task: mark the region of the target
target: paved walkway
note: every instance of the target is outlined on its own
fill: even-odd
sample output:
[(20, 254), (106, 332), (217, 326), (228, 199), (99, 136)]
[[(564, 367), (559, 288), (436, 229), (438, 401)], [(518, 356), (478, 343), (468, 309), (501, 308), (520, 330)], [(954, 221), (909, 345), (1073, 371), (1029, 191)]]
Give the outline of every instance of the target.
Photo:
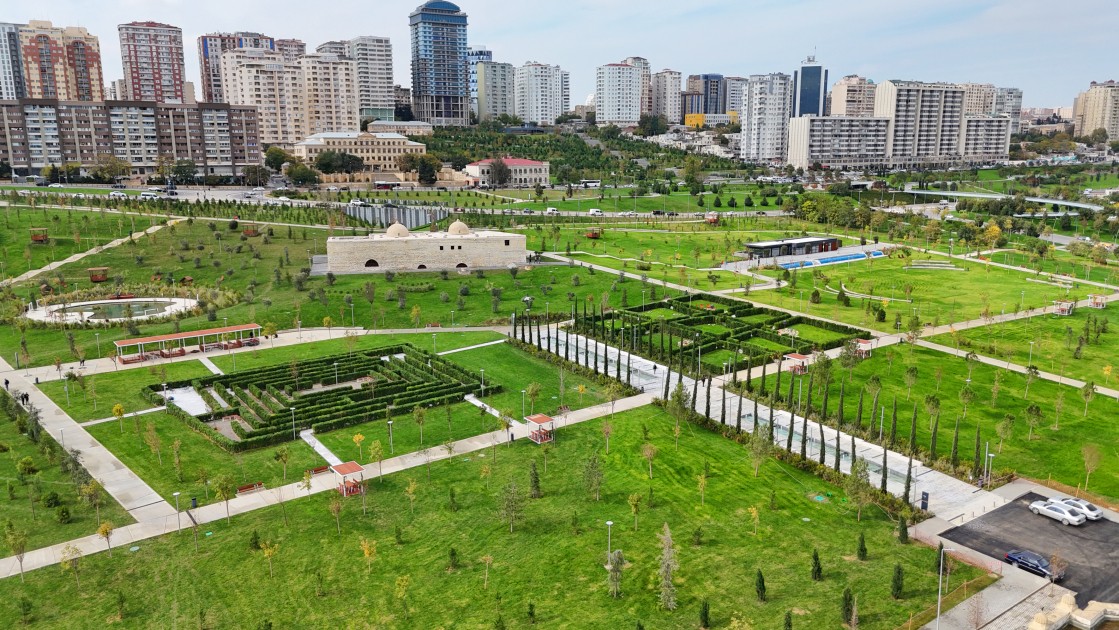
[(224, 373), (221, 369), (216, 366), (208, 357), (204, 356), (199, 356), (198, 361), (204, 366), (211, 371), (212, 374), (217, 375), (223, 375)]
[[(162, 411), (166, 410), (166, 406), (160, 406), (152, 408), (124, 414), (121, 420), (138, 416)], [(119, 421), (114, 415), (109, 417), (80, 423), (81, 427), (86, 427), (93, 426), (110, 422)]]
[(343, 461), (338, 457), (315, 437), (312, 429), (306, 429), (299, 432), (300, 438), (306, 443), (330, 465), (339, 465)]

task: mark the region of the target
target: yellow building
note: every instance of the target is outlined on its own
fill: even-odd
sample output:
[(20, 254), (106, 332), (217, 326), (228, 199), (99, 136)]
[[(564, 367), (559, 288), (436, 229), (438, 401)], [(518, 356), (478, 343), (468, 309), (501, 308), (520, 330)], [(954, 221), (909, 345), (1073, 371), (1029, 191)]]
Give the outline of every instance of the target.
[(701, 129), (705, 127), (714, 127), (720, 125), (730, 125), (739, 123), (739, 112), (732, 111), (726, 114), (708, 114), (696, 113), (686, 114), (684, 118), (685, 126), (695, 129)]
[(342, 132), (315, 134), (294, 145), (294, 154), (312, 164), (319, 154), (326, 151), (351, 154), (361, 158), (367, 167), (373, 171), (397, 171), (397, 157), (406, 154), (426, 154), (426, 148), (424, 144), (408, 140), (404, 135), (392, 133)]

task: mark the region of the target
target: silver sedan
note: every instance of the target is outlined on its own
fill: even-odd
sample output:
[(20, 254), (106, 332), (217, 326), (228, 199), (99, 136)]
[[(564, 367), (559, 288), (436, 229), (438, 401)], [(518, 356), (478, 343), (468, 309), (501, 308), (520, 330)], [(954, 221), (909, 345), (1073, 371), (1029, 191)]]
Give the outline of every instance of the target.
[(1066, 498), (1058, 500), (1059, 502), (1074, 509), (1079, 512), (1085, 515), (1088, 520), (1100, 520), (1103, 516), (1102, 511), (1098, 507), (1084, 499), (1074, 498)]

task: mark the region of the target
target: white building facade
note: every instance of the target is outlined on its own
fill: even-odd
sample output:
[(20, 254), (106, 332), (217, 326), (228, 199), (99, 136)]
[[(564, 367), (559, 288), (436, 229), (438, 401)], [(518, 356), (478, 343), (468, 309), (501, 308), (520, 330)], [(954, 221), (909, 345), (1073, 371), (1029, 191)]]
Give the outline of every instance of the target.
[(552, 125), (559, 116), (570, 110), (570, 78), (569, 73), (554, 65), (543, 64), (536, 62), (528, 62), (515, 70), (515, 115), (527, 123), (534, 123), (542, 125)]
[(842, 169), (886, 168), (887, 164), (886, 146), (890, 121), (886, 118), (836, 116), (824, 117), (807, 116), (789, 119), (787, 162), (795, 167), (806, 169), (818, 164), (825, 168)]
[(654, 115), (664, 116), (669, 125), (680, 124), (683, 118), (681, 93), (682, 79), (682, 73), (672, 70), (666, 69), (652, 75), (651, 80), (652, 102), (652, 111)]
[(836, 82), (829, 93), (828, 102), (828, 115), (846, 117), (874, 117), (874, 108), (875, 94), (877, 85), (867, 78), (856, 75), (848, 75)]
[(475, 64), (475, 75), (477, 83), (476, 92), (476, 104), (478, 119), (482, 121), (491, 120), (503, 115), (515, 116), (515, 70), (512, 64), (492, 61), (480, 61)]
[(792, 78), (784, 72), (764, 75), (751, 75), (747, 80), (741, 119), (741, 159), (750, 162), (761, 162), (784, 161), (787, 156), (787, 138), (789, 118), (792, 105)]
[(595, 93), (596, 123), (601, 124), (611, 124), (621, 126), (635, 126), (640, 119), (642, 94), (641, 71), (637, 66), (620, 63), (613, 63), (597, 67), (596, 73), (596, 89)]
[(357, 237), (330, 237), (327, 241), (328, 269), (333, 274), (355, 274), (382, 273), (386, 271), (413, 271), (460, 270), (482, 268), (506, 268), (524, 265), (527, 261), (526, 235), (491, 231), (474, 231), (460, 221), (454, 221), (445, 232), (411, 232), (399, 222), (390, 226), (386, 232)]

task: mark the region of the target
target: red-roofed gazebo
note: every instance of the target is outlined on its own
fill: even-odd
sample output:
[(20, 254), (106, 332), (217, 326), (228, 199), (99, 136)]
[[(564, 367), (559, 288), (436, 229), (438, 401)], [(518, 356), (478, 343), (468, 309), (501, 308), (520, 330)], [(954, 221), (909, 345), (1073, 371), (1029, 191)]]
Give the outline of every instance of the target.
[(537, 444), (541, 444), (554, 441), (554, 419), (544, 414), (535, 414), (525, 418), (530, 424), (530, 439)]
[(343, 496), (351, 496), (362, 492), (362, 484), (364, 469), (360, 464), (351, 461), (331, 466), (331, 469), (339, 479), (338, 490)]

